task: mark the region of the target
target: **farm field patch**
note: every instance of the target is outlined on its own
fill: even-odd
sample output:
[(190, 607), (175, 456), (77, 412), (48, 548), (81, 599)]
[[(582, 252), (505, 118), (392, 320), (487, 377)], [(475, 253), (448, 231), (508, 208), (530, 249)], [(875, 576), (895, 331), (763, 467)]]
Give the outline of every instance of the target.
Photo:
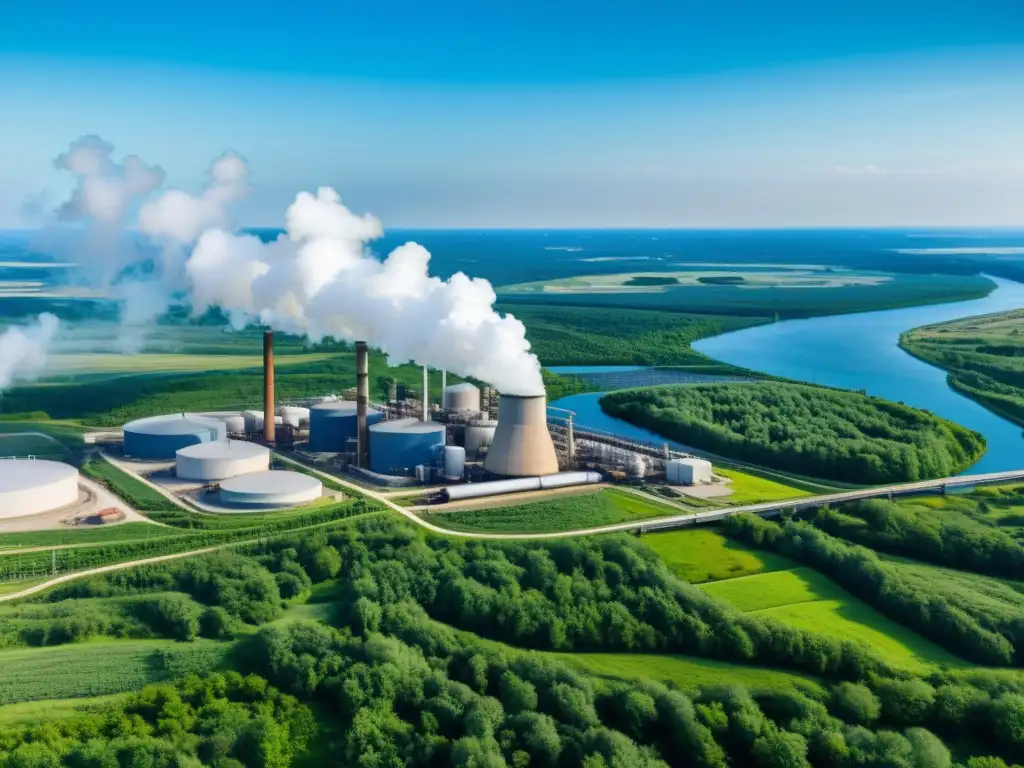
[(693, 528), (684, 530), (645, 534), (641, 539), (644, 544), (656, 552), (675, 575), (691, 583), (699, 583), (786, 569), (795, 567), (793, 561), (773, 553), (754, 550), (732, 541), (711, 528)]

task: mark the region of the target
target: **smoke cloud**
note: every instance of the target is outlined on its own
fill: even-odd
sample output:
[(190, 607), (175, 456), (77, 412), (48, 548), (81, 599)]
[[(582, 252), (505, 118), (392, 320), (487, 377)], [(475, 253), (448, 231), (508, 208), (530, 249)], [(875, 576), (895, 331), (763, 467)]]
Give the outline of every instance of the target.
[[(331, 187), (298, 194), (285, 216), (285, 234), (268, 243), (230, 228), (230, 207), (249, 191), (248, 166), (239, 155), (228, 151), (212, 163), (209, 182), (198, 195), (171, 189), (140, 205), (137, 224), (156, 254), (153, 273), (141, 284), (119, 292), (125, 299), (126, 339), (130, 342), (181, 293), (198, 314), (213, 306), (224, 310), (237, 328), (256, 321), (318, 341), (327, 336), (347, 341), (362, 340), (381, 349), (396, 363), (411, 361), (485, 381), (510, 394), (539, 394), (544, 392), (538, 359), (530, 353), (524, 326), (511, 315), (502, 316), (493, 309), (497, 297), (489, 282), (459, 273), (445, 281), (429, 273), (430, 252), (416, 243), (401, 245), (382, 260), (373, 255), (368, 244), (383, 235), (382, 223), (374, 216), (353, 214)], [(75, 192), (59, 213), (65, 220), (85, 220), (105, 226), (120, 223), (137, 199), (154, 191), (163, 182), (163, 171), (131, 155), (116, 164), (112, 146), (97, 137), (84, 137), (55, 162), (78, 177)]]
[(59, 320), (55, 315), (48, 313), (41, 313), (32, 325), (8, 327), (0, 336), (0, 393), (17, 383), (35, 380), (43, 371), (46, 365), (48, 351), (59, 329)]
[(530, 353), (523, 324), (510, 315), (501, 316), (493, 307), (497, 297), (489, 282), (457, 273), (447, 280), (429, 275), (430, 252), (412, 241), (395, 249), (382, 261), (372, 255), (366, 245), (384, 232), (379, 221), (371, 216), (358, 216), (345, 207), (336, 191), (325, 187), (314, 194), (300, 193), (286, 212), (286, 233), (266, 245), (257, 238), (216, 229), (201, 235), (186, 265), (195, 312), (217, 305), (227, 311), (237, 326), (257, 320), (279, 330), (306, 335), (315, 341), (327, 336), (348, 340), (363, 340), (387, 353), (394, 362), (411, 361), (486, 381), (508, 394), (543, 394), (539, 360)]

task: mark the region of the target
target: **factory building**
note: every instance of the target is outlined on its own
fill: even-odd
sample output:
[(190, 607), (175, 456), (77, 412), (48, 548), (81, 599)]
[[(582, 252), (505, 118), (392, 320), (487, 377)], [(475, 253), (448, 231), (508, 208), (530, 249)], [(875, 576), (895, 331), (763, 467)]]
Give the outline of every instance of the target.
[[(309, 411), (310, 434), (309, 439), (309, 450), (316, 452), (346, 452), (348, 440), (356, 440), (358, 433), (358, 421), (357, 404), (350, 401), (329, 401), (314, 406)], [(383, 414), (373, 409), (367, 409), (366, 421), (369, 426), (375, 424), (383, 420)]]
[(176, 474), (179, 479), (202, 481), (217, 481), (249, 473), (265, 471), (270, 468), (270, 451), (266, 446), (239, 440), (221, 440), (197, 444), (178, 450), (176, 454)]
[(388, 421), (381, 421), (369, 427), (369, 449), (370, 469), (375, 473), (389, 475), (407, 475), (412, 473), (417, 465), (431, 465), (445, 445), (446, 437), (446, 428), (443, 424), (411, 418)]
[(479, 412), (481, 408), (481, 394), (479, 388), (469, 382), (445, 387), (443, 391), (443, 409), (450, 411), (464, 411)]
[(123, 451), (125, 456), (141, 459), (175, 459), (177, 450), (196, 444), (226, 439), (226, 424), (220, 420), (192, 414), (173, 414), (136, 420), (125, 425)]
[(314, 501), (322, 496), (322, 483), (316, 478), (302, 473), (280, 470), (270, 470), (242, 475), (220, 482), (220, 500), (223, 505), (251, 508), (277, 508), (293, 506)]
[(557, 457), (547, 423), (546, 399), (543, 395), (531, 396), (522, 396), (501, 394), (499, 401), (498, 423), (483, 467), (492, 474), (516, 477), (540, 476), (558, 473), (559, 469)]
[(49, 511), (77, 503), (79, 499), (78, 472), (75, 467), (57, 461), (1, 459), (0, 464), (0, 518), (15, 518)]
[(708, 460), (693, 458), (684, 458), (682, 459), (672, 459), (666, 463), (666, 479), (669, 484), (688, 485), (694, 485), (712, 482), (712, 465)]

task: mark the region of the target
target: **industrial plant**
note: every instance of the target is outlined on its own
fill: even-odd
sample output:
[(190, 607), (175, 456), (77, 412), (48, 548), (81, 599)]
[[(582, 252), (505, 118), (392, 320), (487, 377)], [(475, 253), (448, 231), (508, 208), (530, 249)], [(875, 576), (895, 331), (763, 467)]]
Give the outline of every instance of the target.
[(264, 381), (262, 409), (162, 415), (131, 421), (123, 429), (123, 457), (136, 462), (175, 462), (169, 471), (179, 488), (196, 489), (196, 483), (217, 494), (223, 507), (289, 507), (321, 497), (322, 483), (307, 474), (273, 468), (272, 448), (316, 470), (350, 475), (355, 480), (385, 488), (422, 487), (434, 503), (487, 496), (613, 482), (638, 481), (663, 474), (669, 484), (696, 485), (714, 482), (710, 463), (691, 455), (573, 426), (574, 413), (549, 407), (543, 394), (529, 395), (503, 394), (467, 381), (447, 385), (447, 372), (441, 371), (441, 396), (438, 403), (430, 403), (430, 371), (424, 366), (422, 389), (416, 393), (394, 384), (383, 402), (372, 402), (369, 387), (369, 351), (366, 343), (357, 341), (355, 387), (339, 381), (341, 396), (329, 395), (301, 402), (278, 403), (274, 387), (274, 333), (266, 331), (263, 340)]

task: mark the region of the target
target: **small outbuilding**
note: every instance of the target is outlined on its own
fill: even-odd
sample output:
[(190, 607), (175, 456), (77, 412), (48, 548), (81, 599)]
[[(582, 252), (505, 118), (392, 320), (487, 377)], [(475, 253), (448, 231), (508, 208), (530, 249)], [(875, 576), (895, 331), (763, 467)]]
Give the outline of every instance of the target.
[(666, 479), (669, 484), (688, 485), (712, 483), (712, 465), (710, 461), (696, 458), (685, 458), (683, 459), (672, 459), (666, 463)]

